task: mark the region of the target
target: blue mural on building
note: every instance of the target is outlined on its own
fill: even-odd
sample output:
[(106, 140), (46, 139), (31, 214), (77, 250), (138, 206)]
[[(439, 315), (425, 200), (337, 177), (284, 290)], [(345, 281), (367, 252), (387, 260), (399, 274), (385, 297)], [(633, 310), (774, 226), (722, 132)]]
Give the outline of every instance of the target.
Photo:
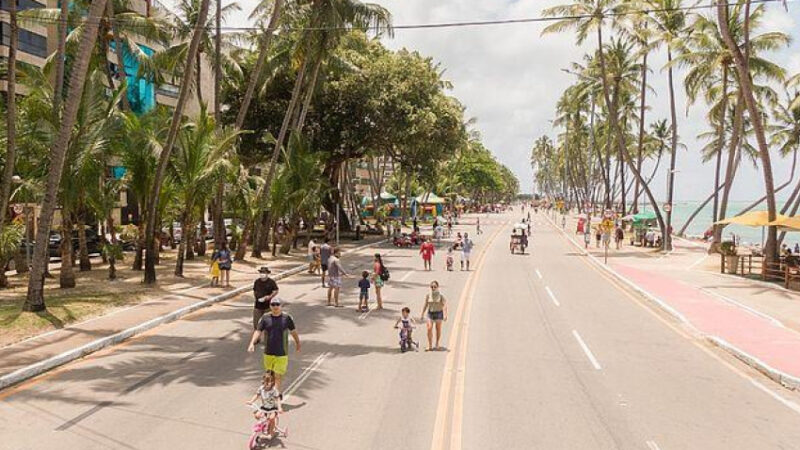
[[(128, 83), (127, 94), (132, 111), (137, 114), (143, 114), (154, 108), (156, 103), (155, 94), (155, 86), (152, 80), (144, 77), (141, 77), (139, 73), (139, 63), (136, 58), (132, 55), (127, 46), (123, 45), (123, 58), (124, 68)], [(140, 50), (147, 56), (153, 56), (154, 50), (142, 44), (137, 44)], [(115, 44), (113, 41), (110, 46), (115, 50)]]

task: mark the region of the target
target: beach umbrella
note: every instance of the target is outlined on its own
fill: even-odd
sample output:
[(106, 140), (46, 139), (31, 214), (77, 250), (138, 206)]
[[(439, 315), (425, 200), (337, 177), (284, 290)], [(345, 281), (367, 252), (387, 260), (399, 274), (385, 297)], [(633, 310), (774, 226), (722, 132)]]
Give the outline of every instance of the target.
[(778, 222), (789, 218), (778, 213), (776, 220), (772, 224), (769, 220), (769, 216), (768, 211), (752, 211), (747, 213), (715, 222), (715, 224), (733, 224), (754, 227), (762, 227), (774, 225)]
[(779, 218), (774, 221), (769, 223), (768, 225), (773, 226), (778, 226), (781, 231), (800, 231), (800, 216), (790, 216), (792, 217), (785, 216), (781, 217), (783, 218)]

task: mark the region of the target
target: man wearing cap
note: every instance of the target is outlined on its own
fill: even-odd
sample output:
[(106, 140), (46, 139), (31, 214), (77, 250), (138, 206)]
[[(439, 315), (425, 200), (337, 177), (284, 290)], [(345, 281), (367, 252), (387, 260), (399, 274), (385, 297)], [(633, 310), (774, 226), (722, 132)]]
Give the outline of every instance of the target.
[(263, 266), (259, 269), (260, 277), (255, 280), (253, 288), (255, 300), (253, 315), (253, 329), (256, 331), (259, 321), (269, 307), (270, 301), (277, 296), (279, 290), (275, 281), (269, 276), (271, 272), (268, 267)]
[(248, 347), (248, 352), (255, 352), (255, 346), (264, 334), (264, 346), (263, 367), (265, 371), (273, 371), (275, 375), (275, 388), (280, 391), (281, 380), (288, 367), (288, 337), (290, 333), (295, 342), (296, 352), (302, 351), (299, 336), (295, 329), (295, 325), (291, 316), (282, 312), (280, 299), (274, 296), (269, 303), (270, 310), (268, 314), (264, 314), (259, 320)]

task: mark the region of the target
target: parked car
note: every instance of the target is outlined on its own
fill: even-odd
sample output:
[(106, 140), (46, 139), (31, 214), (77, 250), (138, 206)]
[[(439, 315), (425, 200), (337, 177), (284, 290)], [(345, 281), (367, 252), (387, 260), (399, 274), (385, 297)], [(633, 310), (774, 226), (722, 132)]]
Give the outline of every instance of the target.
[[(100, 254), (100, 240), (96, 231), (92, 228), (87, 227), (85, 231), (87, 248), (89, 254)], [(55, 257), (57, 258), (61, 256), (60, 245), (61, 247), (62, 235), (57, 231), (51, 231), (50, 234), (48, 246), (48, 253), (50, 257)], [(79, 246), (78, 230), (73, 230), (71, 239), (72, 243), (73, 251), (77, 254)]]

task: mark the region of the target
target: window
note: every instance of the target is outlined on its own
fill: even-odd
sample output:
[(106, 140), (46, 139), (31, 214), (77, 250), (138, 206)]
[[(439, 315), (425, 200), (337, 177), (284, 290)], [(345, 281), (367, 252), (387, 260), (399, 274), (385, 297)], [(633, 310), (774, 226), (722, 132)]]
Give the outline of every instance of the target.
[[(45, 4), (39, 2), (34, 0), (17, 0), (17, 10), (20, 11), (31, 9), (40, 8), (45, 8)], [(8, 11), (9, 7), (10, 0), (0, 0), (0, 9)]]
[[(45, 36), (27, 30), (21, 29), (19, 31), (19, 41), (18, 50), (27, 53), (43, 58), (47, 58), (47, 41)], [(6, 46), (10, 46), (10, 24), (3, 22), (0, 25), (0, 44)]]
[(165, 96), (177, 98), (179, 95), (179, 86), (172, 84), (166, 83), (159, 86), (157, 90), (157, 93)]

